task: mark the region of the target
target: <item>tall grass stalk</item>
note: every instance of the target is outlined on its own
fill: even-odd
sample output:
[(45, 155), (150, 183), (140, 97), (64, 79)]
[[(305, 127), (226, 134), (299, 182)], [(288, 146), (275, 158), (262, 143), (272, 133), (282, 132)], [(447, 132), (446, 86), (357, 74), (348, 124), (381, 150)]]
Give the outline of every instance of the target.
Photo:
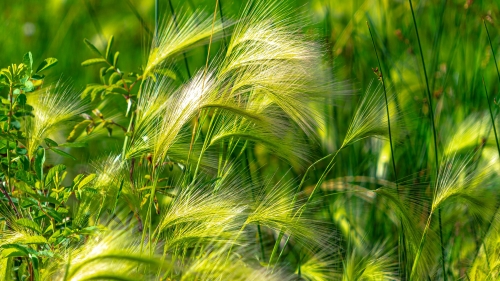
[[(212, 25), (212, 29), (209, 41), (207, 55), (206, 63), (204, 68), (202, 82), (202, 91), (205, 87), (206, 77), (207, 74), (211, 48), (213, 37), (215, 23), (216, 19), (219, 0), (216, 0), (216, 3), (213, 15)], [(188, 154), (187, 161), (186, 163), (189, 164), (191, 154), (196, 136), (197, 128), (198, 128), (199, 120), (202, 109), (199, 109), (193, 128), (191, 140)]]
[[(500, 144), (498, 138), (497, 130), (496, 128), (495, 119), (491, 106), (490, 102), (490, 98), (488, 94), (487, 88), (483, 78), (482, 80), (484, 88), (484, 92), (486, 97), (487, 102), (493, 129), (494, 131), (496, 145), (499, 158), (500, 160)], [(492, 218), (488, 224), (488, 225), (481, 239), (481, 243), (477, 251), (471, 264), (475, 264), (474, 263), (481, 249), (481, 247), (484, 247), (486, 252), (486, 246), (483, 240), (487, 237), (496, 215), (500, 206), (497, 206)]]
[[(255, 184), (251, 169), (250, 170), (250, 165), (249, 158), (251, 154), (251, 151), (247, 145), (248, 140), (245, 144), (243, 149), (244, 151), (243, 155), (244, 159), (244, 165), (245, 165), (248, 172), (250, 181), (253, 186)], [(257, 222), (257, 233), (260, 246), (262, 260), (263, 262), (266, 260), (265, 255), (265, 249), (262, 235), (261, 226), (259, 222)], [(255, 201), (255, 190), (254, 192), (253, 188), (251, 193), (253, 198), (253, 201)]]
[[(387, 96), (387, 92), (384, 75), (378, 54), (375, 42), (370, 26), (368, 22), (366, 22), (370, 35), (377, 60), (380, 73), (381, 82), (383, 86), (387, 117), (389, 141), (391, 153), (391, 159), (396, 186), (396, 192), (400, 198), (399, 187), (399, 183), (397, 171), (395, 161), (395, 157), (392, 136), (391, 128), (390, 115), (389, 104)], [(407, 279), (406, 261), (407, 255), (405, 238), (404, 229), (402, 218), (400, 218), (401, 230), (400, 236), (402, 241), (401, 242), (403, 250), (402, 263), (401, 267), (403, 270), (404, 281)]]
[[(487, 27), (486, 21), (483, 18), (483, 23), (487, 33), (487, 35), (491, 50), (495, 65), (499, 82), (500, 82), (500, 72), (496, 58), (495, 51), (494, 53), (494, 48), (491, 40), (489, 31)], [(484, 80), (483, 83), (484, 85)]]
[[(438, 64), (438, 60), (440, 53), (441, 40), (442, 36), (443, 28), (443, 24), (444, 16), (446, 9), (447, 0), (442, 0), (442, 6), (441, 8), (439, 22), (438, 31), (435, 37), (433, 47), (434, 52), (434, 56), (431, 67), (431, 71), (436, 71), (437, 66)], [(436, 78), (435, 76), (432, 77), (431, 88), (429, 88), (433, 91), (435, 90), (435, 86)]]
[[(439, 160), (438, 156), (437, 135), (435, 123), (434, 111), (432, 101), (432, 97), (429, 85), (424, 57), (417, 25), (413, 7), (411, 0), (409, 0), (415, 31), (420, 52), (420, 54), (426, 85), (428, 103), (433, 134), (435, 163), (436, 177), (439, 172)], [(446, 274), (445, 259), (445, 252), (444, 248), (443, 239), (441, 217), (441, 209), (438, 210), (439, 229), (439, 233), (441, 245), (441, 260), (443, 273), (443, 277), (445, 281), (447, 280)], [(415, 267), (418, 262), (419, 253), (417, 253), (417, 257), (414, 261), (414, 263), (411, 275), (412, 277), (414, 274)], [(425, 228), (430, 227), (430, 217), (429, 222)], [(418, 251), (422, 251), (422, 245), (420, 245)], [(424, 237), (422, 237), (421, 243), (425, 242), (424, 241)], [(426, 231), (424, 230), (423, 236), (426, 235)]]
[(131, 1), (132, 0), (127, 0), (127, 4), (132, 11), (135, 16), (139, 21), (142, 27), (146, 32), (146, 35), (147, 33), (149, 39), (153, 38), (153, 34), (147, 24), (141, 16), (138, 11), (134, 5)]
[(155, 0), (155, 35), (156, 37), (159, 31), (159, 13), (160, 7), (159, 0)]
[[(500, 160), (500, 145), (497, 132), (495, 121), (495, 117), (492, 110), (491, 105), (490, 98), (488, 94), (487, 88), (483, 76), (482, 82), (484, 87), (484, 91), (492, 124), (495, 136), (495, 140), (498, 154)], [(497, 203), (497, 207), (494, 213), (492, 218), (489, 223), (481, 239), (481, 244), (477, 250), (477, 251), (472, 262), (473, 265), (482, 247), (486, 250), (486, 246), (483, 240), (487, 237), (493, 223), (495, 217), (498, 212), (500, 205), (499, 207)], [(490, 36), (489, 31), (486, 24), (486, 22), (483, 18), (483, 23), (486, 30), (489, 43), (494, 61), (497, 72), (497, 76), (500, 83), (500, 73), (497, 62), (492, 42)]]
[[(298, 195), (301, 191), (306, 178), (310, 170), (317, 164), (328, 158), (332, 157), (324, 172), (323, 172), (304, 205), (296, 212), (295, 216), (300, 217), (307, 207), (308, 203), (310, 202), (314, 195), (317, 189), (323, 182), (328, 173), (330, 172), (334, 165), (334, 161), (339, 152), (345, 147), (344, 143), (337, 151), (326, 156), (321, 158), (310, 165), (304, 174), (291, 202), (292, 207), (295, 203)], [(271, 254), (269, 261), (269, 265), (273, 265), (273, 260), (274, 256), (276, 255), (285, 231), (281, 230), (276, 241)], [(277, 264), (285, 249), (291, 236), (288, 236), (276, 261), (274, 264), (275, 266)]]
[[(170, 10), (173, 18), (174, 24), (178, 30), (178, 26), (176, 14), (171, 0), (168, 1)], [(184, 64), (187, 72), (188, 78), (191, 79), (191, 74), (187, 58), (186, 54), (184, 51), (183, 56)], [(157, 1), (159, 0), (155, 0)]]

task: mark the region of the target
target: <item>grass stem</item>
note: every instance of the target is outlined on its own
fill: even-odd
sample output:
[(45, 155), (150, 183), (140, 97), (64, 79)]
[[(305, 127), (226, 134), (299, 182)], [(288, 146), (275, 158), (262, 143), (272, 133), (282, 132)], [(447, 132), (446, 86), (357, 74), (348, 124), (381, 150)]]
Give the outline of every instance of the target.
[[(420, 52), (420, 54), (426, 85), (428, 103), (433, 134), (434, 149), (435, 163), (436, 177), (438, 176), (439, 170), (439, 162), (437, 140), (437, 136), (432, 98), (431, 92), (429, 86), (429, 82), (427, 74), (425, 62), (416, 20), (413, 7), (411, 0), (409, 0), (415, 31)], [(439, 228), (439, 232), (441, 244), (441, 259), (443, 274), (443, 279), (446, 281), (447, 279), (446, 275), (445, 256), (445, 252), (444, 248), (443, 239), (441, 219), (441, 208), (438, 211)], [(414, 267), (418, 261), (419, 260), (415, 258)]]
[[(500, 145), (496, 128), (495, 119), (491, 106), (490, 98), (488, 94), (487, 88), (483, 76), (482, 82), (484, 87), (484, 91), (486, 98), (487, 103), (494, 132), (497, 150), (500, 160)], [(481, 243), (474, 257), (472, 263), (473, 265), (482, 247), (486, 250), (486, 246), (484, 241), (487, 237), (493, 223), (495, 217), (498, 212), (500, 205), (499, 207), (497, 203), (497, 207), (493, 215), (493, 217), (490, 221), (481, 239)], [(483, 23), (486, 30), (488, 39), (494, 60), (495, 65), (499, 82), (500, 82), (500, 73), (497, 62), (495, 54), (493, 45), (491, 39), (488, 28), (487, 27), (486, 22), (483, 18)]]
[[(389, 104), (387, 96), (387, 91), (382, 68), (378, 54), (374, 38), (369, 24), (366, 22), (368, 27), (373, 46), (376, 56), (380, 73), (381, 82), (383, 86), (387, 117), (389, 138), (391, 154), (391, 159), (396, 186), (396, 190), (398, 197), (400, 196), (399, 191), (399, 183), (395, 161), (394, 147), (393, 144), (391, 126), (390, 115)], [(406, 258), (407, 256), (405, 240), (404, 229), (403, 225), (402, 218), (400, 218), (401, 228), (401, 237), (402, 241), (403, 255), (402, 259), (403, 261), (401, 266), (403, 270), (404, 280), (408, 279), (407, 278), (406, 273), (407, 273), (406, 268)]]

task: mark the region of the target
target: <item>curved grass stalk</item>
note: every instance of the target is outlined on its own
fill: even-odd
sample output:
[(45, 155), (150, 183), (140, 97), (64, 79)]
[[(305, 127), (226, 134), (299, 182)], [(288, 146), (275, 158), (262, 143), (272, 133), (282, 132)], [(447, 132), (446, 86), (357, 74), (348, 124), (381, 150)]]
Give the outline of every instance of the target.
[[(420, 52), (421, 61), (423, 66), (423, 70), (426, 84), (427, 93), (427, 97), (429, 104), (429, 109), (433, 134), (434, 148), (436, 175), (436, 177), (439, 172), (439, 160), (438, 156), (437, 135), (436, 128), (435, 124), (434, 111), (432, 103), (432, 96), (430, 91), (425, 62), (424, 58), (417, 25), (412, 3), (413, 1), (409, 0), (412, 16)], [(441, 259), (444, 281), (448, 280), (447, 279), (445, 261), (445, 251), (443, 241), (442, 227), (441, 220), (441, 210), (438, 211), (439, 223), (439, 232), (441, 243)], [(415, 268), (416, 264), (418, 261), (419, 254), (418, 253), (412, 268)], [(412, 280), (413, 270), (409, 279)], [(419, 253), (421, 250), (419, 246)], [(421, 241), (424, 242), (424, 239)]]
[[(377, 60), (380, 73), (380, 76), (383, 87), (386, 108), (388, 131), (390, 148), (391, 152), (391, 159), (393, 171), (395, 177), (396, 189), (399, 198), (399, 184), (397, 171), (395, 161), (395, 157), (393, 145), (391, 127), (389, 105), (387, 94), (386, 85), (381, 63), (380, 62), (377, 50), (372, 32), (369, 24), (366, 22), (369, 30), (374, 50)], [(404, 276), (403, 280), (407, 280), (406, 259), (407, 257), (406, 244), (402, 218), (400, 218), (400, 221), (402, 229), (400, 234), (402, 238), (403, 254), (403, 263), (401, 266), (404, 271)]]

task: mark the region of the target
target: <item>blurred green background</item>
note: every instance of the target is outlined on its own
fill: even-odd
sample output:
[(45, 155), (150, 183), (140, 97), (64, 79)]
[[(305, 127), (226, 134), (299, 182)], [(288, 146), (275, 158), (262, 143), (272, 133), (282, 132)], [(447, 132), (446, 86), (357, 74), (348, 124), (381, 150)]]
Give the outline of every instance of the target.
[[(141, 25), (141, 17), (149, 30), (154, 30), (154, 0), (49, 0), (45, 1), (31, 0), (10, 1), (2, 0), (0, 6), (0, 31), (2, 35), (0, 64), (5, 65), (19, 60), (25, 52), (32, 51), (36, 61), (49, 56), (59, 58), (59, 66), (53, 71), (72, 77), (77, 85), (84, 85), (97, 75), (81, 67), (80, 62), (91, 56), (81, 40), (86, 37), (98, 47), (103, 48), (110, 35), (115, 35), (115, 48), (122, 53), (121, 61), (124, 68), (131, 69), (141, 67), (150, 41), (148, 33)], [(408, 1), (366, 0), (341, 1), (337, 0), (286, 0), (294, 7), (303, 12), (311, 22), (304, 22), (304, 28), (315, 34), (326, 43), (335, 59), (335, 73), (341, 78), (360, 83), (359, 88), (373, 77), (369, 67), (377, 65), (365, 21), (371, 23), (382, 47), (384, 63), (390, 67), (392, 83), (402, 82), (407, 89), (412, 89), (410, 83), (422, 82), (411, 78), (419, 72), (418, 53)], [(500, 4), (498, 1), (446, 0), (427, 0), (414, 3), (423, 46), (430, 76), (434, 77), (447, 66), (447, 70), (455, 72), (434, 82), (434, 88), (459, 85), (474, 90), (477, 85), (473, 78), (479, 68), (484, 69), (485, 78), (491, 78), (493, 67), (481, 19), (489, 14), (496, 27)], [(193, 0), (171, 0), (176, 13), (189, 13), (195, 10), (204, 10), (207, 14), (213, 11), (215, 1)], [(221, 3), (225, 17), (229, 20), (237, 15), (247, 1), (223, 1)], [(160, 19), (171, 16), (169, 1), (160, 0)], [(197, 66), (196, 54), (189, 54), (189, 63), (194, 70)], [(498, 47), (497, 28), (491, 28), (492, 36)], [(193, 53), (203, 53), (203, 47)]]

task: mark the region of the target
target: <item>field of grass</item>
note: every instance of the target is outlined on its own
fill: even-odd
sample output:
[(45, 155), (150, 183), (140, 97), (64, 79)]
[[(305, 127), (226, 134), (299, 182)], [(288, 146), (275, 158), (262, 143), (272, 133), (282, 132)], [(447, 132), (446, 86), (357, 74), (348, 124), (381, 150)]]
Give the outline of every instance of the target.
[(3, 1), (1, 5), (0, 114), (0, 280), (434, 280), (500, 280), (500, 145), (499, 141), (500, 45), (500, 2), (492, 0), (311, 0), (264, 0), (242, 1), (214, 0), (46, 0)]

